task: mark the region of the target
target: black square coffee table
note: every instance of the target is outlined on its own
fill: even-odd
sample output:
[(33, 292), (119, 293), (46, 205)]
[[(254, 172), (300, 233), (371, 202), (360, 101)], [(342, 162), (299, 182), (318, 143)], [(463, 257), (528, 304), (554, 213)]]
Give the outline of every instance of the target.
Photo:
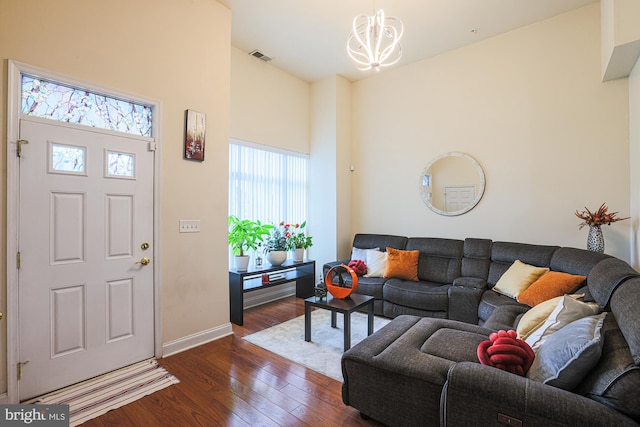
[(348, 350), (351, 346), (351, 313), (362, 308), (367, 308), (368, 320), (368, 336), (373, 333), (374, 318), (373, 311), (374, 308), (373, 303), (375, 298), (367, 295), (353, 294), (345, 299), (337, 299), (329, 295), (322, 299), (315, 297), (316, 296), (305, 299), (305, 342), (311, 341), (311, 308), (313, 306), (331, 311), (331, 326), (336, 329), (336, 321), (337, 313), (343, 313), (344, 317), (344, 351)]

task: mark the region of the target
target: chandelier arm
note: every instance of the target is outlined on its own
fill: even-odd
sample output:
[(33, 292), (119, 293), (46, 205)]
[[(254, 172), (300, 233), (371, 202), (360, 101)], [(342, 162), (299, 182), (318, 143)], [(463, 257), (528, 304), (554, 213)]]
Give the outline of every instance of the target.
[[(367, 51), (365, 57), (371, 57), (371, 52), (368, 27), (369, 29), (369, 17), (364, 15), (360, 15), (354, 19), (353, 24), (353, 35), (358, 42), (360, 46), (358, 47), (362, 47)], [(358, 18), (363, 18), (365, 22), (363, 22), (356, 26)], [(366, 35), (365, 36), (365, 40), (362, 39), (362, 34)]]
[[(368, 61), (370, 56), (356, 48), (352, 47), (351, 43), (353, 43), (354, 38), (353, 34), (347, 45), (347, 50), (349, 55), (354, 61), (364, 65), (369, 63), (365, 61)], [(363, 43), (357, 42), (362, 46)], [(359, 40), (357, 38), (354, 39)]]
[[(402, 38), (404, 30), (404, 27), (402, 22), (399, 18), (395, 17), (387, 17), (388, 20), (394, 21), (398, 24), (399, 28), (399, 32), (397, 36), (398, 41), (399, 40)], [(395, 25), (391, 25), (390, 23), (389, 27), (396, 28)]]
[[(394, 36), (391, 43), (383, 49), (380, 53), (380, 62), (382, 62), (392, 55), (395, 50), (396, 46), (398, 46), (399, 40), (395, 35), (397, 35), (397, 32), (395, 28), (391, 27), (390, 28), (390, 29)], [(400, 55), (401, 57), (401, 52)]]
[(368, 57), (370, 58), (374, 56), (374, 52), (372, 49), (372, 38), (371, 40), (372, 33), (372, 29), (373, 21), (372, 17), (367, 17), (367, 24), (363, 31), (364, 31), (366, 42), (365, 47)]

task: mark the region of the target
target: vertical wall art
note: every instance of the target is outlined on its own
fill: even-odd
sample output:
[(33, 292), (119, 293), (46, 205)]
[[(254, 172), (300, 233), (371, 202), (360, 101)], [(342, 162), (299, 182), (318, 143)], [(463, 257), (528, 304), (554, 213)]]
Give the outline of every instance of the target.
[(188, 160), (204, 161), (205, 149), (206, 114), (190, 110), (186, 110), (186, 118), (184, 154), (184, 158)]

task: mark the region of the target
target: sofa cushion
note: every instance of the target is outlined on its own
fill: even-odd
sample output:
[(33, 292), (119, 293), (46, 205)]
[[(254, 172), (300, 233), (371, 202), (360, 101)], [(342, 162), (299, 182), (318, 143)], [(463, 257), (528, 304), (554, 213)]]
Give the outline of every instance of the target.
[(521, 317), (516, 330), (520, 339), (526, 340), (530, 334), (543, 325), (557, 306), (558, 302), (564, 297), (560, 296), (559, 297), (553, 298), (535, 306), (529, 310)]
[(373, 234), (359, 233), (355, 234), (352, 246), (365, 249), (370, 249), (378, 247), (382, 250), (387, 247), (392, 247), (398, 249), (405, 249), (407, 237), (401, 236), (381, 234)]
[(385, 271), (382, 277), (389, 278), (397, 278), (405, 280), (418, 281), (418, 268), (419, 250), (399, 250), (388, 247), (387, 250), (388, 256)]
[[(358, 285), (356, 293), (373, 296), (377, 299), (383, 299), (383, 286), (387, 279), (381, 278), (371, 278), (362, 276), (364, 277), (358, 277)], [(345, 284), (350, 285), (351, 283), (351, 276), (349, 275), (348, 279), (345, 279)]]
[(611, 258), (610, 255), (595, 252), (582, 249), (567, 247), (562, 247), (554, 252), (549, 265), (552, 271), (560, 271), (572, 274), (587, 276), (593, 267), (599, 262), (604, 259)]
[(492, 248), (491, 263), (488, 278), (489, 286), (493, 286), (516, 259), (524, 263), (540, 267), (549, 267), (553, 255), (559, 246), (548, 246), (509, 242), (494, 242)]
[(369, 249), (365, 249), (354, 247), (353, 246), (351, 253), (351, 260), (358, 260), (362, 261), (366, 263), (367, 257), (367, 251), (371, 250), (372, 251), (378, 251), (381, 249), (378, 247)]
[(528, 306), (519, 303), (514, 299), (492, 291), (487, 291), (482, 294), (480, 303), (478, 307), (478, 316), (482, 324), (483, 323), (488, 320), (497, 308), (506, 305), (513, 305), (528, 308)]
[[(526, 312), (520, 319), (517, 328), (518, 337), (524, 340), (526, 340), (533, 332), (544, 324), (548, 318), (558, 305), (563, 296), (558, 296), (535, 306)], [(573, 295), (569, 295), (576, 300), (582, 296), (578, 294)]]
[(448, 290), (451, 285), (422, 281), (415, 282), (398, 279), (388, 279), (383, 288), (383, 296), (385, 301), (399, 305), (429, 311), (447, 311), (449, 302), (448, 299)]
[(488, 239), (467, 238), (464, 242), (464, 249), (462, 261), (462, 276), (479, 278), (487, 281), (489, 269), (491, 254), (492, 241)]
[(529, 308), (523, 305), (503, 305), (495, 309), (492, 314), (483, 325), (486, 328), (498, 331), (501, 330), (508, 330), (515, 329), (517, 325), (521, 322), (522, 317), (529, 311)]
[(635, 364), (623, 335), (614, 316), (610, 314), (605, 319), (602, 331), (604, 338), (604, 344), (599, 362), (576, 388), (575, 393), (591, 398), (632, 418), (637, 422), (640, 422), (640, 377), (640, 368)]
[(479, 344), (487, 339), (486, 335), (471, 332), (448, 328), (442, 328), (434, 332), (425, 342), (420, 350), (425, 353), (456, 362), (467, 361), (474, 362), (478, 362), (476, 351)]
[(463, 255), (464, 242), (461, 240), (437, 238), (410, 238), (407, 243), (406, 250), (418, 250), (420, 253), (418, 267), (418, 279), (426, 281), (437, 282), (444, 284), (451, 284), (456, 278), (461, 276), (461, 262)]
[(500, 278), (493, 288), (493, 290), (509, 297), (517, 299), (520, 293), (525, 290), (542, 275), (549, 271), (549, 269), (545, 267), (538, 267), (524, 263), (518, 260), (515, 260), (505, 273)]
[(581, 318), (594, 315), (599, 313), (600, 309), (598, 305), (585, 303), (578, 301), (565, 294), (559, 301), (557, 305), (543, 324), (532, 332), (525, 340), (535, 351), (544, 344), (547, 338), (553, 335), (554, 333), (570, 323)]
[(545, 301), (553, 298), (574, 292), (585, 280), (587, 276), (575, 275), (560, 272), (550, 271), (543, 275), (524, 291), (519, 294), (517, 300), (521, 303), (526, 304), (532, 307)]
[(599, 315), (585, 317), (572, 322), (549, 336), (536, 352), (536, 356), (527, 376), (530, 379), (567, 390), (572, 390), (582, 381), (585, 376), (598, 362), (600, 358), (604, 341), (601, 332), (602, 326), (606, 312)]
[(367, 267), (367, 274), (364, 275), (364, 277), (383, 277), (386, 267), (388, 255), (387, 252), (373, 251), (367, 251), (367, 259), (366, 263)]

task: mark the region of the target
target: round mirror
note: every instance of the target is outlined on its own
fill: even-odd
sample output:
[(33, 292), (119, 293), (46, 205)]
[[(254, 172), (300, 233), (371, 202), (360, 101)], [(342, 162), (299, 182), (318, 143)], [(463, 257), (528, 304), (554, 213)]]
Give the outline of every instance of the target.
[(421, 197), (425, 204), (433, 211), (441, 215), (452, 216), (464, 214), (474, 208), (481, 199), (485, 189), (485, 176), (482, 168), (478, 162), (469, 155), (459, 152), (448, 152), (437, 157), (427, 164), (420, 177), (419, 188)]

